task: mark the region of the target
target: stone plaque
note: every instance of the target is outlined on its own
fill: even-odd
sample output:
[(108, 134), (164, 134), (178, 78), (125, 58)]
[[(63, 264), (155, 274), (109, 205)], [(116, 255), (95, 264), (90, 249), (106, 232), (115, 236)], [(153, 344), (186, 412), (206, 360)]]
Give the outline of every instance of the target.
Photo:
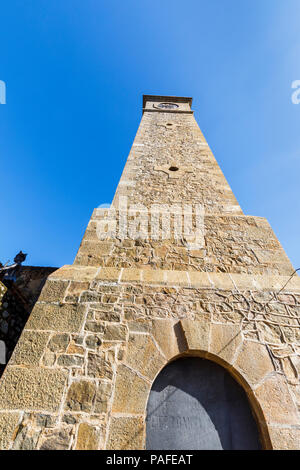
[(230, 449), (234, 450), (243, 449), (261, 449), (257, 427), (254, 419), (245, 393), (241, 386), (234, 380), (224, 368), (210, 361), (199, 358), (182, 358), (166, 366), (154, 382), (150, 395), (147, 408), (146, 431), (146, 449), (151, 450), (181, 450)]

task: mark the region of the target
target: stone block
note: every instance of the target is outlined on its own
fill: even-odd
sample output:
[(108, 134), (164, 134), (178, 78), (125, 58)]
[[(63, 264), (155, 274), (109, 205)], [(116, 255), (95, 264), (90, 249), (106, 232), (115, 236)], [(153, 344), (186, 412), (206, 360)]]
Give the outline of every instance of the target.
[(81, 328), (85, 315), (85, 308), (82, 306), (77, 306), (70, 304), (65, 304), (61, 306), (57, 305), (37, 303), (35, 306), (26, 325), (26, 329), (49, 330), (63, 332), (79, 332)]
[(122, 272), (121, 278), (121, 282), (139, 282), (141, 281), (142, 271), (143, 273), (142, 269), (136, 269), (128, 268), (124, 268)]
[(47, 431), (46, 438), (42, 443), (40, 447), (40, 450), (68, 450), (70, 445), (71, 439), (71, 432), (70, 428), (60, 428), (56, 429)]
[(209, 351), (215, 355), (220, 359), (225, 361), (230, 364), (232, 362), (237, 350), (240, 346), (243, 341), (239, 326), (231, 324), (211, 324), (211, 337), (210, 342)]
[[(147, 401), (151, 386), (152, 385), (141, 378), (126, 366), (120, 365), (117, 370), (115, 390), (112, 412), (115, 413), (141, 414), (145, 412)], [(130, 391), (127, 389), (130, 383)]]
[(112, 379), (113, 375), (113, 370), (111, 362), (107, 361), (102, 355), (98, 354), (89, 353), (88, 356), (87, 372), (89, 376), (95, 378), (99, 378)]
[(17, 412), (0, 412), (0, 450), (8, 450), (17, 433), (18, 426), (19, 420), (20, 422), (21, 413)]
[(176, 321), (172, 319), (156, 319), (152, 321), (152, 334), (156, 342), (165, 356), (168, 360), (178, 355), (186, 350), (187, 348), (186, 342), (182, 331), (179, 327), (179, 330), (175, 325)]
[(65, 408), (72, 411), (82, 411), (87, 412), (91, 411), (96, 391), (96, 387), (94, 383), (90, 381), (82, 380), (74, 381), (70, 386), (67, 395), (66, 403)]
[(269, 429), (270, 437), (273, 449), (276, 450), (300, 450), (300, 429), (294, 428), (290, 428), (274, 427), (270, 426)]
[(103, 281), (107, 280), (108, 281), (118, 281), (119, 277), (120, 277), (121, 271), (119, 268), (107, 267), (102, 267), (98, 273), (97, 272), (96, 280), (98, 281), (102, 280)]
[(188, 275), (190, 280), (190, 283), (191, 287), (200, 288), (212, 288), (212, 283), (207, 273), (203, 272), (193, 271), (188, 271)]
[(208, 276), (211, 281), (214, 288), (219, 289), (226, 290), (230, 290), (235, 289), (234, 283), (233, 282), (229, 274), (225, 273), (218, 273), (210, 272), (209, 271)]
[(69, 343), (71, 337), (67, 334), (63, 333), (61, 334), (54, 334), (51, 338), (49, 342), (48, 347), (52, 352), (65, 352)]
[(165, 359), (161, 356), (152, 340), (150, 336), (146, 334), (137, 334), (131, 333), (129, 336), (128, 346), (127, 347), (126, 364), (146, 377), (153, 379), (156, 375), (161, 369), (165, 363)]
[(253, 385), (257, 383), (261, 380), (268, 374), (274, 371), (274, 367), (271, 359), (266, 347), (263, 345), (256, 342), (245, 341), (234, 363), (234, 367), (245, 379), (248, 383)]
[(286, 380), (282, 375), (277, 374), (271, 376), (264, 381), (259, 387), (255, 389), (254, 393), (263, 411), (267, 424), (290, 425), (299, 425), (298, 413), (295, 405), (288, 388)]
[(142, 274), (143, 283), (148, 284), (165, 284), (165, 279), (164, 277), (165, 271), (161, 270), (143, 269)]
[(100, 437), (100, 429), (87, 423), (80, 423), (78, 430), (77, 440), (76, 445), (76, 450), (98, 450)]
[(69, 283), (69, 281), (57, 280), (48, 280), (43, 288), (39, 298), (39, 301), (52, 302), (56, 302), (63, 301), (66, 290)]
[(55, 412), (59, 409), (66, 382), (67, 376), (65, 371), (49, 369), (29, 368), (27, 369), (22, 367), (8, 366), (2, 378), (0, 386), (0, 402), (3, 409), (20, 410), (26, 409), (35, 411), (40, 410), (51, 412)]
[(10, 361), (10, 364), (34, 366), (37, 366), (45, 350), (47, 342), (49, 337), (49, 333), (30, 331), (25, 330), (22, 334), (17, 344)]
[(165, 271), (166, 275), (166, 279), (168, 286), (175, 286), (179, 285), (189, 286), (189, 280), (187, 274), (187, 272), (183, 271), (171, 271), (167, 270)]
[[(112, 386), (110, 382), (100, 382), (96, 393), (94, 412), (97, 413), (106, 413), (108, 409), (109, 403), (111, 397), (112, 391)], [(127, 390), (128, 392), (128, 387)]]
[(107, 341), (125, 341), (127, 336), (127, 328), (125, 325), (117, 324), (107, 324), (107, 325), (104, 332), (103, 339)]
[(186, 340), (187, 346), (189, 351), (199, 351), (208, 352), (209, 344), (209, 339), (210, 323), (206, 321), (200, 321), (185, 319), (180, 321), (181, 326)]
[(50, 280), (61, 279), (76, 281), (92, 281), (96, 276), (97, 272), (99, 268), (95, 267), (66, 265), (61, 268), (57, 270), (47, 278)]
[(109, 450), (143, 450), (144, 444), (144, 421), (142, 417), (138, 417), (112, 417), (109, 430), (109, 434), (107, 448)]

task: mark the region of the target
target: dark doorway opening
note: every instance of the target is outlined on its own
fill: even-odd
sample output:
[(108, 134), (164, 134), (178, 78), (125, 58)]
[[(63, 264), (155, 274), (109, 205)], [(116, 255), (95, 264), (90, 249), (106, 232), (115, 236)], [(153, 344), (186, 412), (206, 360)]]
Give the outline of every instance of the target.
[(167, 365), (161, 372), (155, 381), (151, 390), (147, 408), (146, 429), (146, 449), (151, 450), (206, 450), (213, 449), (240, 450), (261, 449), (258, 430), (245, 391), (231, 376), (224, 368), (211, 361), (195, 357), (179, 359)]

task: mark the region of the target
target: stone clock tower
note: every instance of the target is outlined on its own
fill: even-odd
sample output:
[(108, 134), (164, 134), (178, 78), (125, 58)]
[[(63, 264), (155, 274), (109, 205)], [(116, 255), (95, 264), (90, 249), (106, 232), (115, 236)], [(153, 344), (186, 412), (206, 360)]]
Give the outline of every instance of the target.
[(35, 306), (0, 382), (0, 445), (3, 449), (300, 449), (299, 384), (300, 358), (300, 282), (292, 266), (266, 219), (259, 217), (244, 215), (193, 116), (192, 98), (145, 95), (143, 99), (143, 116), (111, 207), (94, 210), (73, 265), (64, 266), (49, 277)]

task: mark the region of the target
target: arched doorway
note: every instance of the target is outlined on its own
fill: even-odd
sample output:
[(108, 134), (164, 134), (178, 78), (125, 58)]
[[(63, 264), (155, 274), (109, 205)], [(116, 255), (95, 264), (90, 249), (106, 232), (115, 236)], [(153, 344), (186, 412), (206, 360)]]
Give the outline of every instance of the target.
[(146, 430), (146, 449), (151, 450), (169, 450), (240, 449), (261, 449), (257, 427), (254, 419), (244, 390), (230, 375), (224, 368), (211, 361), (194, 357), (179, 359), (167, 365), (160, 373), (152, 386), (147, 407)]

